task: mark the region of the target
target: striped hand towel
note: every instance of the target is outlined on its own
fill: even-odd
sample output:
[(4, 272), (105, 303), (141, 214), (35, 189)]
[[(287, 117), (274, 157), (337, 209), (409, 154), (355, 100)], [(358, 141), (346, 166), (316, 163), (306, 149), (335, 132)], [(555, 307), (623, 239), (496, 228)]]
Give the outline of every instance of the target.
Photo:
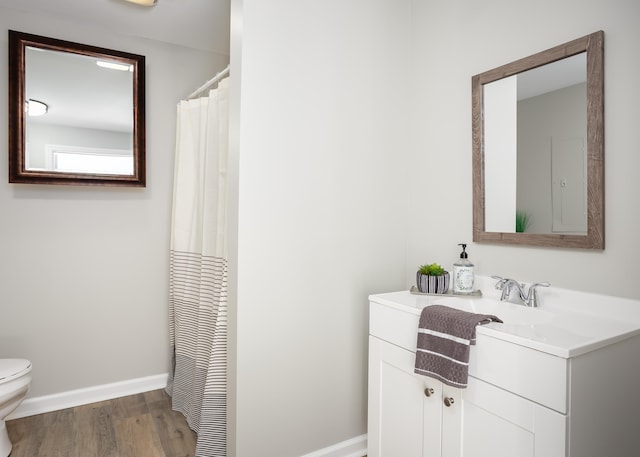
[(460, 388), (466, 388), (468, 379), (468, 364), (471, 344), (475, 344), (476, 332), (476, 326), (492, 322), (503, 322), (497, 317), (492, 315), (478, 314), (471, 313), (440, 305), (433, 305), (423, 308), (419, 322), (415, 368), (415, 373), (436, 378), (448, 385)]

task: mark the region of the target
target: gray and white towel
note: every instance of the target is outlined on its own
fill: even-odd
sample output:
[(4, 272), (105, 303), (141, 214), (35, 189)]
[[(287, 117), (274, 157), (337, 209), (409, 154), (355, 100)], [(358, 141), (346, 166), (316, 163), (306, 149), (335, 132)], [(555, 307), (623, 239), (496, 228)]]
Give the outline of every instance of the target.
[(440, 305), (433, 305), (423, 308), (419, 321), (415, 367), (415, 373), (435, 378), (450, 386), (461, 388), (466, 388), (468, 380), (468, 364), (471, 344), (475, 344), (476, 334), (476, 326), (492, 322), (503, 322), (497, 316), (471, 313)]

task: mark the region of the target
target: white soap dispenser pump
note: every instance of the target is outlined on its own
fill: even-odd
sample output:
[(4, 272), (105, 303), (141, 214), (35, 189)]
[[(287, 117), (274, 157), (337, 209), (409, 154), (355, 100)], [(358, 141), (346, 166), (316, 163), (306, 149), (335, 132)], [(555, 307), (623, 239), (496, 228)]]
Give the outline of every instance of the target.
[(474, 264), (468, 260), (468, 255), (466, 251), (466, 244), (461, 243), (462, 249), (459, 260), (453, 265), (453, 290), (454, 294), (470, 294), (474, 292)]

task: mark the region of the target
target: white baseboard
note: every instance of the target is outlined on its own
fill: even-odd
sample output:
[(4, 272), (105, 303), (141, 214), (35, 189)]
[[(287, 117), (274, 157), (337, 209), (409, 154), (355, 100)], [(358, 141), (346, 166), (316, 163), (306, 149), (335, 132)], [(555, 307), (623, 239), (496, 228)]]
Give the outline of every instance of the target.
[(167, 385), (168, 374), (163, 374), (134, 379), (63, 392), (55, 394), (25, 399), (13, 413), (8, 416), (7, 420), (15, 419), (92, 403), (163, 388)]
[(367, 443), (367, 435), (365, 434), (342, 442), (320, 450), (305, 455), (300, 457), (362, 457), (366, 455), (368, 446)]

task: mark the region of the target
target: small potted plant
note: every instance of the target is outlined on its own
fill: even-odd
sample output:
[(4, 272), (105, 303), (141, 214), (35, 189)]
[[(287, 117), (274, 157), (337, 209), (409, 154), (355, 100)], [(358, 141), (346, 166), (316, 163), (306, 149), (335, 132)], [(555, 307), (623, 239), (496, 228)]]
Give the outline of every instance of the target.
[(438, 294), (443, 294), (448, 292), (449, 288), (450, 277), (449, 272), (445, 270), (442, 266), (436, 263), (426, 264), (421, 266), (417, 272), (416, 277), (418, 290), (423, 293)]

